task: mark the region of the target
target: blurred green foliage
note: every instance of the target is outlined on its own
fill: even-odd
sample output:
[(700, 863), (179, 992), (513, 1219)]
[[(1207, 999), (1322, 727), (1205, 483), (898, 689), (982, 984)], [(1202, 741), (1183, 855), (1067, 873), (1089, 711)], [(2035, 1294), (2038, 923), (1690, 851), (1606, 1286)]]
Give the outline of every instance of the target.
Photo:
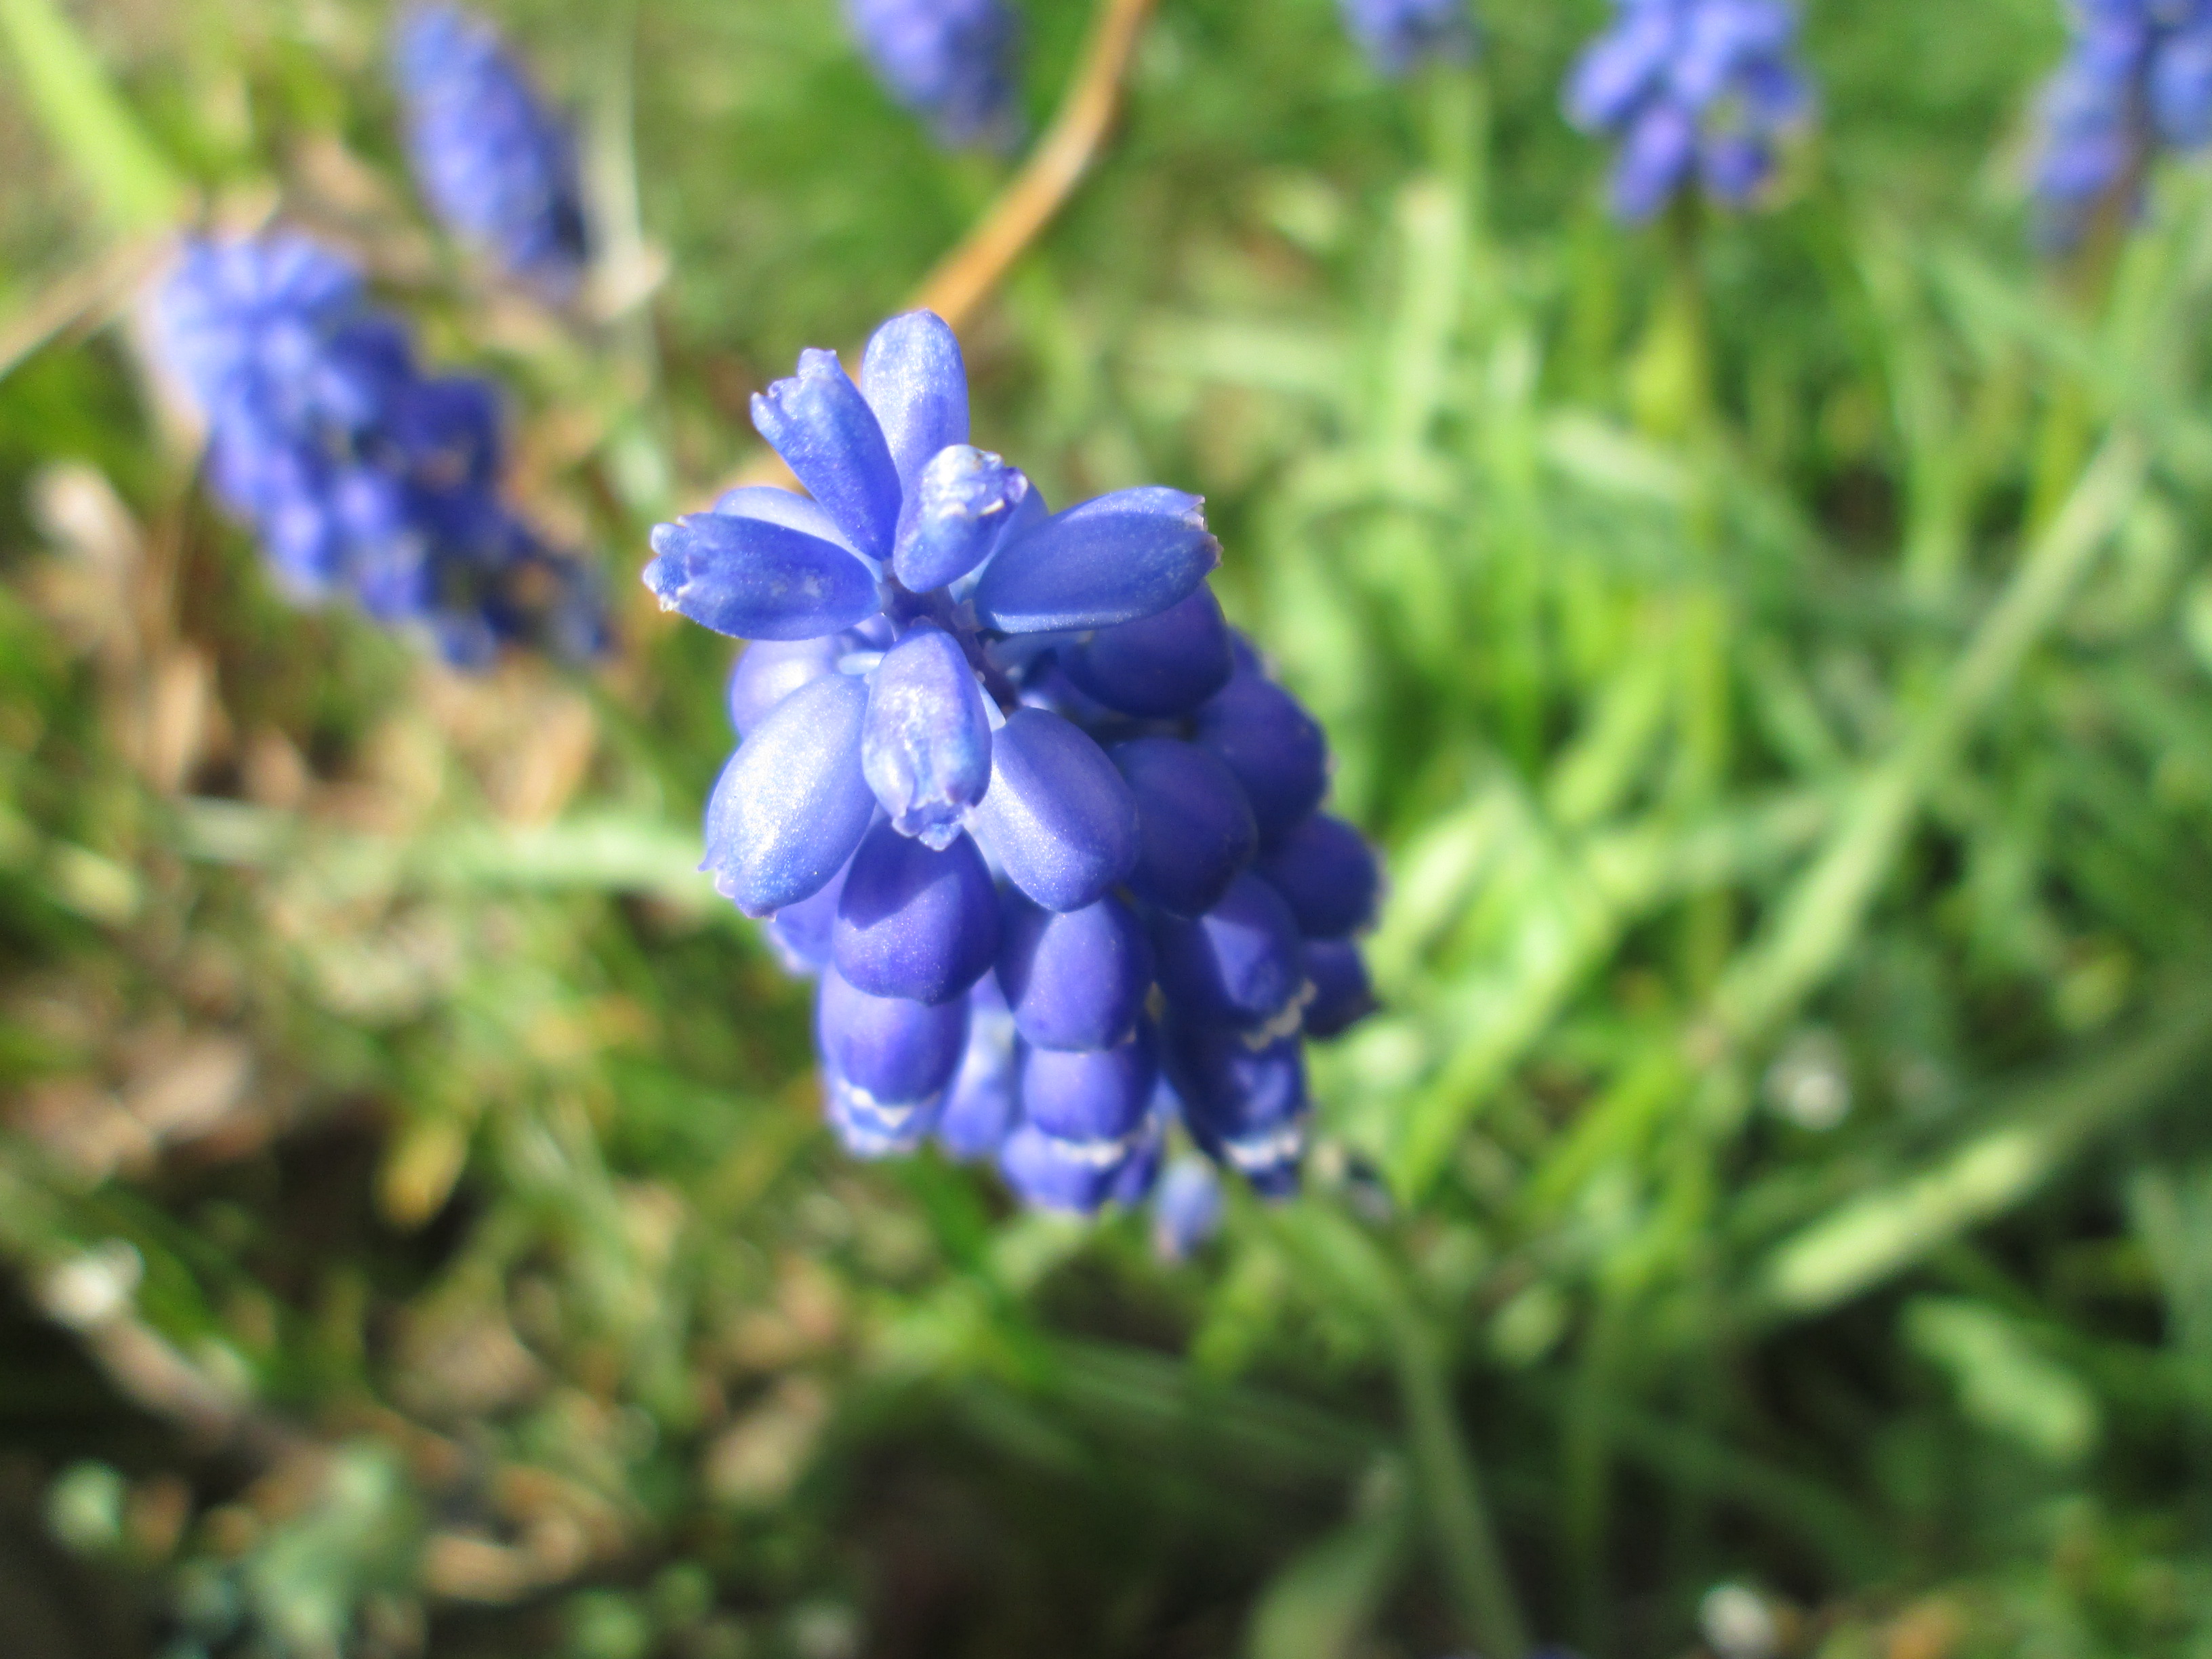
[[(498, 292), (426, 229), (398, 162), (380, 8), (348, 0), (0, 0), (0, 1617), (11, 1656), (834, 1659), (851, 1655), (1423, 1659), (1514, 1624), (1599, 1656), (2203, 1656), (2212, 1644), (2212, 426), (2202, 343), (2212, 289), (2212, 193), (2192, 171), (2161, 173), (2125, 242), (2051, 270), (2027, 248), (2016, 169), (2030, 90), (2060, 40), (2051, 0), (1818, 0), (1808, 23), (1825, 112), (1769, 214), (1620, 232), (1599, 210), (1600, 156), (1559, 121), (1553, 88), (1600, 1), (1491, 0), (1480, 70), (1383, 86), (1339, 38), (1328, 0), (1164, 0), (1138, 59), (1127, 124), (1086, 189), (969, 332), (981, 433), (1066, 497), (1146, 480), (1201, 489), (1229, 550), (1224, 590), (1336, 736), (1343, 806), (1390, 847), (1395, 890), (1374, 948), (1388, 1010), (1324, 1059), (1311, 1196), (1272, 1212), (1246, 1202), (1195, 1266), (1157, 1265), (1139, 1218), (1087, 1228), (1011, 1213), (990, 1180), (938, 1163), (855, 1168), (816, 1127), (803, 994), (694, 874), (696, 807), (724, 752), (721, 641), (653, 618), (632, 580), (647, 526), (748, 459), (744, 399), (805, 345), (858, 340), (991, 200), (998, 165), (935, 155), (845, 49), (831, 0), (516, 0), (495, 9), (582, 123), (606, 257), (596, 317), (562, 320)], [(503, 374), (521, 421), (516, 490), (626, 595), (625, 650), (587, 681), (526, 663), (457, 682), (348, 617), (290, 612), (195, 489), (195, 456), (138, 364), (130, 302), (176, 191), (222, 225), (283, 213), (358, 252), (445, 361)], [(1046, 118), (1086, 26), (1075, 3), (1031, 4), (1033, 115)]]

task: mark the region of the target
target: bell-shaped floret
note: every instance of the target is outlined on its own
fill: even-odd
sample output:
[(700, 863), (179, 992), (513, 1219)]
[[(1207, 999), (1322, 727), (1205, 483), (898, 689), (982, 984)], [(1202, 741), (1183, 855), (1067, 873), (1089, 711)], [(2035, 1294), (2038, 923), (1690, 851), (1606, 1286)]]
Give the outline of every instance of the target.
[(877, 416), (833, 351), (811, 349), (801, 352), (797, 375), (778, 381), (751, 400), (755, 428), (860, 551), (880, 562), (889, 562), (897, 527), (902, 495), (898, 473)]
[(1311, 1037), (1325, 1040), (1338, 1036), (1373, 1012), (1377, 1005), (1364, 959), (1358, 945), (1347, 939), (1309, 940), (1304, 948), (1304, 963), (1313, 994), (1305, 1011), (1305, 1030)]
[(1302, 933), (1309, 939), (1341, 939), (1373, 925), (1380, 887), (1380, 869), (1371, 848), (1352, 826), (1327, 813), (1315, 812), (1291, 830), (1258, 861), (1257, 871), (1287, 902)]
[(1149, 1115), (1135, 1139), (1133, 1147), (1121, 1165), (1108, 1194), (1108, 1201), (1133, 1208), (1145, 1203), (1158, 1182), (1165, 1152), (1167, 1120), (1155, 1111)]
[(802, 641), (757, 641), (747, 647), (733, 668), (726, 690), (726, 702), (732, 726), (743, 738), (786, 697), (805, 685), (831, 672), (848, 648), (846, 635), (835, 634)]
[(1086, 641), (1061, 653), (1061, 664), (1069, 678), (1089, 696), (1120, 713), (1146, 719), (1163, 719), (1183, 714), (1220, 691), (1230, 679), (1233, 665), (1227, 623), (1210, 589), (1203, 586), (1157, 615), (1097, 630)]
[(1211, 1239), (1218, 1230), (1224, 1208), (1222, 1188), (1213, 1164), (1203, 1158), (1186, 1154), (1169, 1166), (1153, 1198), (1152, 1235), (1156, 1255), (1170, 1263), (1183, 1261)]
[(817, 1047), (825, 1072), (853, 1100), (883, 1113), (936, 1107), (955, 1076), (964, 1054), (969, 1011), (965, 999), (933, 1006), (901, 999), (872, 997), (851, 986), (834, 969), (823, 974), (817, 994), (816, 1028)]
[(1127, 881), (1137, 897), (1178, 915), (1197, 916), (1219, 902), (1235, 878), (1252, 863), (1258, 844), (1258, 830), (1242, 786), (1227, 765), (1210, 751), (1170, 738), (1145, 738), (1116, 745), (1110, 757), (1132, 791), (1139, 817), (1139, 854)]
[(716, 889), (750, 916), (767, 916), (818, 892), (847, 861), (868, 828), (877, 804), (861, 769), (860, 747), (868, 693), (859, 680), (833, 673), (814, 681), (784, 699), (746, 739), (723, 770), (707, 809), (704, 868), (714, 872)]
[(1145, 1149), (1117, 1142), (1068, 1143), (1045, 1133), (1032, 1124), (1024, 1123), (1012, 1129), (1000, 1151), (1000, 1169), (1009, 1184), (1026, 1203), (1039, 1208), (1084, 1215), (1092, 1214), (1113, 1200), (1133, 1162), (1145, 1157)]
[(1110, 1048), (1127, 1039), (1143, 1014), (1154, 970), (1153, 951), (1141, 924), (1127, 905), (1111, 894), (1079, 910), (1061, 914), (1043, 910), (1013, 894), (1006, 901), (997, 978), (1024, 1040), (1039, 1048), (1066, 1050)]
[(1021, 708), (1010, 716), (994, 738), (992, 782), (972, 818), (975, 835), (1012, 884), (1034, 902), (1053, 911), (1075, 910), (1092, 903), (1127, 875), (1136, 861), (1139, 842), (1137, 809), (1127, 786), (1097, 743), (1067, 721), (1040, 709)]
[(796, 977), (811, 976), (831, 960), (834, 927), (845, 880), (853, 865), (849, 859), (822, 889), (810, 896), (779, 910), (768, 920), (766, 931), (785, 970)]
[(1675, 43), (1676, 23), (1668, 7), (1654, 5), (1626, 15), (1583, 52), (1570, 75), (1565, 100), (1569, 121), (1587, 132), (1610, 131), (1623, 122), (1662, 80)]
[(885, 1104), (830, 1072), (824, 1072), (824, 1115), (845, 1150), (854, 1157), (873, 1160), (907, 1155), (917, 1151), (941, 1120), (942, 1101), (931, 1100), (916, 1104)]
[(1320, 726), (1289, 692), (1257, 673), (1240, 671), (1224, 689), (1199, 710), (1194, 739), (1223, 761), (1243, 785), (1263, 843), (1271, 842), (1301, 820), (1322, 800), (1328, 788), (1328, 757), (1325, 737)]
[(908, 486), (893, 567), (902, 584), (920, 593), (949, 584), (975, 570), (994, 550), (1030, 492), (1027, 477), (996, 455), (962, 444), (939, 450)]
[(900, 834), (887, 823), (869, 830), (855, 854), (845, 881), (832, 933), (832, 957), (841, 977), (872, 996), (902, 998), (933, 1006), (961, 998), (990, 967), (998, 951), (1000, 932), (998, 896), (983, 860), (971, 840), (963, 835), (940, 851)]
[(984, 572), (973, 596), (976, 615), (984, 626), (1011, 635), (1098, 629), (1154, 615), (1190, 595), (1219, 561), (1219, 545), (1206, 528), (1200, 498), (1162, 487), (1142, 487), (1115, 492), (1055, 514), (1000, 547)]
[(968, 385), (962, 349), (951, 327), (933, 312), (917, 311), (892, 318), (879, 327), (868, 342), (863, 356), (860, 388), (877, 417), (903, 489), (910, 495), (926, 465), (945, 447), (966, 444), (970, 434)]
[(927, 623), (918, 624), (885, 654), (872, 678), (862, 751), (865, 775), (896, 830), (941, 850), (960, 835), (963, 821), (991, 785), (992, 732), (975, 675), (957, 642), (941, 629)]
[(656, 556), (645, 568), (644, 580), (663, 605), (717, 632), (751, 640), (802, 641), (834, 634), (875, 614), (881, 606), (875, 575), (846, 547), (769, 519), (713, 513), (690, 515), (654, 527), (650, 542)]
[(1305, 986), (1299, 933), (1290, 908), (1266, 882), (1249, 874), (1237, 878), (1219, 905), (1195, 920), (1160, 915), (1154, 924), (1159, 981), (1177, 1020), (1254, 1030), (1295, 1018)]
[(1144, 1126), (1158, 1075), (1157, 1046), (1151, 1026), (1146, 1023), (1113, 1048), (1086, 1051), (1050, 1050), (1023, 1046), (1018, 1059), (1020, 1097), (1024, 1121), (1055, 1139), (1073, 1143), (1128, 1143)]
[(936, 1127), (938, 1139), (950, 1156), (963, 1161), (980, 1161), (994, 1157), (1018, 1117), (1015, 1025), (994, 975), (985, 975), (970, 992), (969, 1036), (960, 1066), (948, 1093)]
[(1185, 1123), (1195, 1141), (1211, 1156), (1246, 1175), (1256, 1187), (1294, 1170), (1304, 1149), (1304, 1122), (1310, 1102), (1302, 1043), (1291, 1036), (1255, 1049), (1234, 1033), (1196, 1029), (1178, 1032), (1170, 1056), (1177, 1090), (1183, 1102)]
[(1624, 134), (1612, 176), (1613, 209), (1626, 222), (1640, 222), (1655, 216), (1683, 182), (1696, 156), (1698, 138), (1696, 115), (1680, 104), (1664, 99), (1652, 101), (1630, 123)]

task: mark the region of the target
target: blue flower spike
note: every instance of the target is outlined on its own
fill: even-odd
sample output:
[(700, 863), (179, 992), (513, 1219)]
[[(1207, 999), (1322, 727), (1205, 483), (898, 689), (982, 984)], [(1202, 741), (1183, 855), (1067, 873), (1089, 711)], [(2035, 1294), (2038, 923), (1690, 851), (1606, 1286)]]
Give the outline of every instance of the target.
[(1797, 19), (1789, 0), (1614, 0), (1615, 21), (1579, 56), (1564, 94), (1567, 117), (1579, 130), (1619, 142), (1610, 189), (1614, 212), (1627, 223), (1647, 222), (1693, 186), (1725, 207), (1753, 205), (1772, 176), (1779, 140), (1809, 118), (1814, 100), (1796, 52)]
[(2033, 183), (2045, 240), (2055, 249), (2071, 248), (2107, 202), (2129, 210), (2153, 159), (2161, 151), (2192, 152), (2212, 142), (2212, 5), (2205, 0), (2073, 0), (2068, 8), (2072, 40), (2068, 55), (2043, 92)]
[(932, 1139), (951, 1158), (993, 1164), (1027, 1203), (1082, 1213), (1149, 1196), (1175, 1132), (1272, 1198), (1295, 1191), (1308, 1117), (1304, 1040), (1344, 1030), (1374, 1006), (1357, 938), (1373, 921), (1381, 878), (1374, 854), (1352, 826), (1321, 812), (1329, 765), (1322, 732), (1227, 623), (1205, 584), (1220, 554), (1197, 498), (1165, 488), (1127, 489), (1053, 515), (1020, 470), (969, 443), (968, 386), (957, 340), (939, 318), (919, 313), (888, 322), (868, 345), (857, 385), (827, 352), (757, 400), (757, 422), (812, 493), (748, 488), (654, 532), (644, 580), (665, 605), (708, 627), (750, 638), (726, 693), (740, 742), (708, 805), (706, 865), (721, 893), (757, 919), (792, 972), (820, 976), (817, 1029), (830, 1124), (857, 1157), (901, 1156)]
[(208, 476), (222, 504), (256, 531), (278, 584), (302, 604), (348, 599), (379, 623), (420, 634), (457, 667), (487, 667), (507, 645), (530, 645), (582, 659), (605, 648), (606, 624), (599, 589), (582, 565), (552, 550), (501, 499), (502, 413), (496, 391), (482, 379), (424, 374), (401, 322), (371, 307), (355, 267), (304, 235), (281, 230), (251, 239), (189, 241), (153, 299), (154, 349), (208, 425)]
[(897, 101), (921, 117), (946, 149), (1007, 149), (1019, 135), (1020, 123), (1016, 106), (1022, 35), (1018, 17), (1003, 0), (845, 0), (849, 29), (885, 88)]
[(396, 33), (392, 68), (404, 108), (409, 152), (419, 183), (433, 210), (456, 236), (489, 256), (510, 275), (560, 300), (571, 296), (582, 280), (589, 252), (575, 145), (567, 124), (547, 103), (492, 25), (455, 7), (426, 4), (406, 12)]
[(1400, 78), (1430, 61), (1463, 62), (1474, 57), (1478, 41), (1467, 0), (1339, 0), (1340, 10), (1346, 31), (1381, 75)]

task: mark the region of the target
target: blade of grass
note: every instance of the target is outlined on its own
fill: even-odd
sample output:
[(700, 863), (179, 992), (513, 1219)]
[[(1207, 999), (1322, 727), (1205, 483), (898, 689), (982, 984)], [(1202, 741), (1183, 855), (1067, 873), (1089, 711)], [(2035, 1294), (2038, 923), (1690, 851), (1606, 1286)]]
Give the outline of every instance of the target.
[(1975, 1226), (1984, 1224), (2017, 1206), (2066, 1166), (2094, 1138), (2158, 1103), (2212, 1047), (2212, 988), (2201, 985), (2175, 1003), (2149, 1030), (2114, 1051), (2022, 1091), (1998, 1109), (1984, 1127), (1935, 1163), (1844, 1205), (1774, 1249), (1756, 1276), (1754, 1295), (1763, 1310), (1790, 1319), (1814, 1316), (1883, 1284)]
[(52, 0), (0, 0), (0, 34), (8, 40), (24, 84), (52, 141), (93, 192), (114, 228), (139, 233), (173, 224), (185, 213), (188, 198), (186, 185), (135, 116), (86, 41)]

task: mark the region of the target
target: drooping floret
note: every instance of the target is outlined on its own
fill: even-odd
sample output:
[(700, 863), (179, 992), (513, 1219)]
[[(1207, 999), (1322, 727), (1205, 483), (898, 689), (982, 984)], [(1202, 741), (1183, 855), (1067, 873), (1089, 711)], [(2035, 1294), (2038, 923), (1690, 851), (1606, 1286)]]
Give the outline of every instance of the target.
[(1017, 97), (1021, 37), (1019, 18), (1002, 0), (846, 0), (847, 15), (853, 34), (884, 84), (896, 100), (927, 121), (940, 142), (950, 148), (1001, 147), (1018, 135)]
[(491, 258), (502, 270), (560, 298), (572, 292), (582, 276), (587, 256), (587, 237), (575, 148), (568, 126), (547, 104), (492, 25), (455, 7), (429, 4), (410, 11), (402, 20), (394, 45), (394, 75), (404, 109), (409, 155), (422, 189), (434, 211), (455, 235)]
[(720, 891), (766, 926), (786, 964), (820, 976), (816, 1025), (830, 1124), (859, 1156), (909, 1152), (933, 1134), (953, 1157), (991, 1159), (1030, 1202), (1082, 1212), (1145, 1196), (1173, 1127), (1270, 1194), (1295, 1185), (1308, 1108), (1302, 1042), (1310, 1016), (1340, 1031), (1372, 1003), (1353, 936), (1372, 921), (1380, 872), (1356, 830), (1316, 811), (1328, 784), (1322, 731), (1229, 627), (1204, 582), (1220, 555), (1196, 498), (1164, 488), (1127, 489), (1054, 514), (1020, 470), (970, 445), (966, 380), (957, 341), (940, 319), (918, 313), (888, 322), (868, 345), (857, 385), (833, 353), (804, 353), (798, 373), (755, 399), (755, 422), (809, 493), (752, 487), (655, 532), (645, 580), (666, 606), (750, 643), (730, 679), (728, 708), (743, 741), (715, 787), (706, 818), (706, 861)]
[(1155, 1255), (1169, 1264), (1185, 1261), (1213, 1237), (1220, 1226), (1224, 1206), (1223, 1191), (1213, 1165), (1204, 1158), (1188, 1156), (1176, 1158), (1167, 1169), (1152, 1199), (1152, 1239)]
[(2074, 0), (2069, 9), (2072, 39), (2069, 54), (2043, 93), (2034, 187), (2047, 240), (2062, 247), (2076, 240), (2100, 204), (2133, 192), (2153, 157), (2162, 149), (2193, 152), (2212, 140), (2212, 0)]
[(600, 596), (581, 566), (550, 550), (498, 494), (504, 453), (498, 396), (486, 380), (422, 374), (403, 325), (368, 305), (358, 274), (344, 259), (301, 235), (280, 231), (258, 239), (189, 243), (154, 300), (155, 349), (209, 425), (209, 477), (226, 507), (254, 526), (280, 585), (301, 603), (347, 596), (382, 623), (426, 630), (450, 662), (483, 666), (507, 643), (531, 643), (581, 658), (600, 649), (605, 626)]
[(1473, 57), (1476, 45), (1475, 31), (1467, 0), (1338, 0), (1345, 27), (1381, 73), (1394, 76), (1405, 75), (1428, 60), (1458, 61)]
[(1615, 0), (1615, 21), (1577, 58), (1565, 91), (1567, 116), (1582, 131), (1615, 137), (1620, 144), (1611, 182), (1614, 211), (1631, 223), (1649, 220), (1693, 183), (1721, 204), (1740, 208), (1753, 201), (1772, 173), (1778, 138), (1811, 112), (1812, 91), (1796, 58), (1796, 16), (1786, 0)]

